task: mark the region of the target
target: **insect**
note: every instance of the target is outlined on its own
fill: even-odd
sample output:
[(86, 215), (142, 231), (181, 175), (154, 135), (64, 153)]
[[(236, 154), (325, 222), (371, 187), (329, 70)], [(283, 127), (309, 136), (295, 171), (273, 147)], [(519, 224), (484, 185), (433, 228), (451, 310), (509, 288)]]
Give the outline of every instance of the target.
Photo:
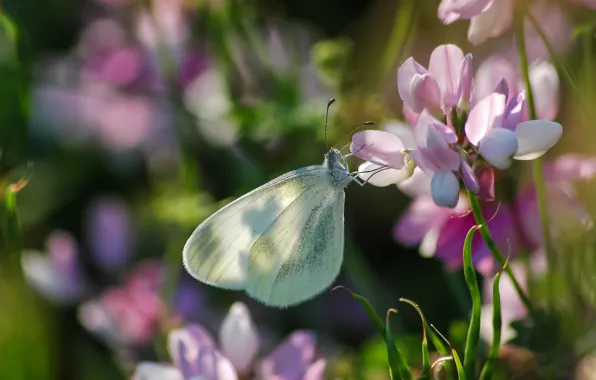
[(345, 188), (351, 181), (363, 185), (354, 172), (350, 173), (346, 159), (338, 149), (332, 148), (325, 155), (323, 164), (298, 169), (276, 178), (227, 205), (209, 217), (198, 226), (187, 241), (183, 249), (183, 262), (186, 269), (193, 277), (204, 283), (221, 288), (233, 290), (243, 290), (251, 297), (269, 306), (286, 307), (311, 299), (331, 285), (339, 273), (343, 259), (344, 237), (344, 214)]

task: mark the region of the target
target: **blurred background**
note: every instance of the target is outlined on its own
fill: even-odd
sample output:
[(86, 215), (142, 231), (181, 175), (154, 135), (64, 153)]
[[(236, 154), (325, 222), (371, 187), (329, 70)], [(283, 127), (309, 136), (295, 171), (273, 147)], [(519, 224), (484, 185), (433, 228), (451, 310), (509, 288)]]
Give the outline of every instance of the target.
[[(23, 179), (27, 184), (18, 194), (17, 206), (22, 244), (0, 255), (0, 379), (128, 379), (139, 360), (167, 361), (166, 332), (189, 322), (199, 323), (215, 334), (233, 301), (245, 301), (261, 334), (265, 353), (292, 330), (309, 329), (317, 333), (319, 353), (327, 358), (329, 378), (386, 379), (385, 343), (377, 337), (364, 309), (345, 290), (327, 291), (313, 300), (286, 310), (266, 308), (241, 293), (214, 289), (191, 279), (181, 266), (181, 249), (195, 227), (218, 208), (278, 175), (300, 167), (322, 163), (326, 147), (324, 125), (326, 103), (332, 96), (338, 100), (330, 109), (327, 144), (340, 148), (349, 143), (353, 131), (368, 120), (380, 125), (404, 119), (396, 85), (396, 69), (410, 55), (425, 65), (434, 46), (451, 42), (474, 55), (475, 66), (496, 52), (514, 62), (510, 36), (475, 47), (466, 40), (467, 21), (444, 26), (437, 17), (438, 1), (391, 0), (53, 0), (3, 0), (0, 30), (0, 127), (2, 188)], [(402, 247), (392, 235), (398, 219), (411, 200), (394, 187), (351, 186), (346, 189), (346, 243), (344, 268), (336, 282), (365, 295), (380, 312), (397, 305), (400, 297), (412, 298), (424, 310), (426, 318), (458, 344), (465, 333), (471, 303), (460, 271), (445, 271), (439, 260), (421, 257), (416, 247)], [(564, 82), (561, 87), (559, 120), (567, 131), (552, 156), (566, 152), (595, 153), (593, 124), (581, 116), (578, 103), (593, 104), (593, 32), (582, 34), (593, 22), (595, 13), (563, 2), (548, 2), (557, 7), (565, 25), (555, 33), (561, 57), (581, 87), (573, 93)], [(414, 310), (404, 309), (395, 319), (394, 328), (411, 360), (417, 361), (421, 336), (420, 320)], [(596, 203), (588, 195), (584, 201), (589, 212)], [(580, 194), (593, 194), (587, 184)]]

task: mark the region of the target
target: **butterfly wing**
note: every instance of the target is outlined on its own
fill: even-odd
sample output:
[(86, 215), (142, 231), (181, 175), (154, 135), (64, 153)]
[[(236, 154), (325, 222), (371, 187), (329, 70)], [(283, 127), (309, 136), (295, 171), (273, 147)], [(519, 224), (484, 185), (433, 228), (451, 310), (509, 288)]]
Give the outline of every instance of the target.
[(344, 233), (343, 221), (345, 194), (342, 187), (333, 186), (327, 181), (321, 181), (318, 185), (307, 188), (293, 203), (289, 205), (256, 241), (250, 250), (246, 290), (249, 295), (266, 304), (281, 307), (285, 307), (302, 302), (313, 297), (331, 285), (339, 273), (343, 257)]
[(183, 262), (186, 269), (193, 277), (205, 283), (225, 289), (245, 289), (248, 274), (250, 250), (260, 236), (275, 223), (284, 211), (309, 189), (326, 180), (327, 172), (323, 166), (317, 165), (296, 170), (279, 177), (243, 196), (213, 214), (198, 226), (187, 241), (183, 250)]

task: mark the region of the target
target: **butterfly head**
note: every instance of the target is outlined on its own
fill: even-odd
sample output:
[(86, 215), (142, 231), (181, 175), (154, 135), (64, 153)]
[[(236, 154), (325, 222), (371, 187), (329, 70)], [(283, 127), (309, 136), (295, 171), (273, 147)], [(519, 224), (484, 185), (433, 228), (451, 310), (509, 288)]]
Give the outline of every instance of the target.
[(327, 169), (330, 175), (332, 175), (335, 184), (340, 185), (343, 187), (353, 180), (353, 176), (350, 174), (348, 166), (345, 158), (337, 148), (331, 148), (325, 155), (325, 159), (323, 164)]

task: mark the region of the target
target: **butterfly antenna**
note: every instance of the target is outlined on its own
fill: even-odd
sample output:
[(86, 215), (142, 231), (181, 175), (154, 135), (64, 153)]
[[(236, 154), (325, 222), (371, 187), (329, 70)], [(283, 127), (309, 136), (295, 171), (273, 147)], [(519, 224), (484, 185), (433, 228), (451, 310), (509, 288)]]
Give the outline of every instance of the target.
[(330, 106), (337, 100), (335, 98), (331, 98), (327, 104), (325, 119), (324, 134), (325, 143), (328, 150), (329, 148), (329, 146), (327, 140), (327, 130), (328, 120), (329, 110)]

